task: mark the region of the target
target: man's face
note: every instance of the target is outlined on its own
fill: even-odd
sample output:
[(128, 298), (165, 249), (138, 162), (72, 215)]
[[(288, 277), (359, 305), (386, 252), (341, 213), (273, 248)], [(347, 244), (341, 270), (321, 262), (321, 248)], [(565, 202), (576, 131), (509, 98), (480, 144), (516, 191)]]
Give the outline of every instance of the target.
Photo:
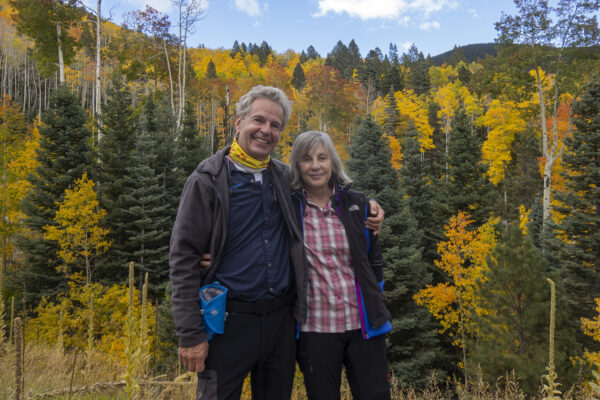
[(257, 160), (264, 161), (274, 149), (278, 142), (283, 121), (283, 108), (277, 103), (265, 98), (258, 98), (252, 102), (249, 112), (243, 118), (237, 117), (235, 125), (237, 138), (239, 144), (246, 153)]

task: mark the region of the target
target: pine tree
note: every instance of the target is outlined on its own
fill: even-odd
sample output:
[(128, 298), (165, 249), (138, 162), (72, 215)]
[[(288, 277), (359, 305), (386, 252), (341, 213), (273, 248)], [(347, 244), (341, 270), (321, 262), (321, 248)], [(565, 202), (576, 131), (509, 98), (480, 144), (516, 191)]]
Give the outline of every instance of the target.
[(26, 225), (32, 230), (32, 236), (20, 237), (19, 246), (25, 254), (24, 268), (16, 272), (16, 280), (13, 284), (17, 290), (23, 289), (34, 305), (43, 296), (54, 296), (65, 288), (66, 281), (58, 274), (57, 269), (61, 262), (57, 254), (59, 249), (57, 243), (43, 238), (43, 226), (54, 225), (53, 219), (58, 208), (57, 204), (63, 200), (66, 189), (71, 187), (74, 181), (93, 168), (93, 156), (90, 146), (92, 132), (86, 127), (87, 117), (76, 96), (70, 92), (68, 88), (61, 86), (57, 90), (51, 100), (49, 109), (42, 116), (43, 124), (40, 128), (40, 146), (37, 155), (38, 166), (34, 174), (28, 176), (32, 189), (22, 202), (22, 209), (26, 216)]
[[(400, 171), (402, 185), (408, 197), (409, 206), (417, 222), (417, 227), (423, 231), (422, 241), (420, 246), (423, 250), (423, 259), (436, 274), (439, 269), (434, 267), (433, 261), (438, 258), (437, 245), (444, 237), (444, 227), (451, 215), (445, 198), (439, 189), (439, 180), (429, 172), (428, 163), (424, 158), (424, 154), (420, 152), (420, 146), (418, 142), (418, 132), (412, 123), (410, 129), (406, 132), (402, 147), (403, 151), (403, 165)], [(440, 282), (443, 277), (434, 277), (435, 282)]]
[(196, 120), (192, 104), (188, 102), (186, 105), (182, 129), (175, 144), (175, 154), (177, 169), (177, 185), (181, 191), (186, 179), (195, 169), (202, 160), (210, 155), (207, 147), (196, 126)]
[[(563, 238), (557, 247), (562, 264), (562, 274), (569, 296), (577, 300), (572, 309), (573, 321), (579, 322), (581, 317), (592, 318), (595, 314), (595, 297), (599, 297), (600, 287), (600, 83), (597, 81), (587, 86), (586, 91), (573, 106), (574, 122), (576, 128), (566, 143), (567, 150), (563, 156), (565, 191), (555, 193), (556, 198), (563, 204), (556, 209), (565, 217), (557, 227), (557, 234)], [(579, 333), (578, 338), (590, 351), (599, 346), (588, 337)]]
[(383, 129), (386, 134), (390, 136), (398, 137), (399, 133), (398, 130), (400, 123), (400, 118), (396, 100), (394, 94), (394, 89), (392, 86), (387, 96), (385, 97), (386, 103), (384, 111), (385, 115), (383, 122)]
[(481, 152), (480, 141), (477, 136), (473, 135), (468, 125), (467, 117), (463, 108), (458, 109), (452, 125), (451, 140), (449, 144), (448, 177), (446, 181), (447, 191), (452, 214), (462, 211), (470, 213), (476, 221), (479, 226), (488, 219), (491, 212), (490, 201), (495, 190), (487, 178), (485, 171), (480, 162), (481, 158)]
[(306, 85), (306, 80), (305, 76), (304, 71), (300, 62), (298, 62), (295, 67), (293, 71), (293, 75), (291, 83), (294, 88), (300, 92), (302, 91), (302, 90)]
[(134, 111), (130, 92), (117, 76), (113, 81), (113, 86), (107, 92), (108, 99), (106, 104), (103, 108), (103, 131), (104, 135), (99, 150), (100, 159), (98, 175), (98, 180), (100, 187), (100, 204), (107, 211), (106, 226), (110, 231), (109, 236), (113, 244), (107, 253), (98, 260), (99, 267), (97, 274), (99, 281), (107, 284), (126, 282), (128, 275), (128, 268), (130, 260), (125, 249), (126, 244), (129, 240), (127, 226), (131, 223), (125, 211), (125, 203), (123, 197), (126, 187), (127, 167), (132, 165), (136, 137), (139, 133), (139, 125)]
[(144, 132), (136, 138), (136, 147), (131, 165), (127, 168), (126, 187), (124, 193), (124, 200), (126, 204), (125, 214), (130, 222), (126, 228), (129, 239), (124, 249), (129, 260), (135, 262), (141, 278), (147, 271), (151, 279), (149, 286), (149, 293), (155, 298), (163, 293), (168, 277), (168, 270), (166, 266), (168, 254), (168, 238), (171, 232), (163, 228), (171, 223), (169, 204), (164, 201), (163, 178), (162, 173), (156, 173), (154, 167), (157, 157), (153, 150), (156, 144), (149, 132)]
[(429, 74), (429, 70), (432, 64), (430, 59), (425, 59), (422, 52), (419, 52), (413, 62), (409, 64), (410, 70), (409, 81), (408, 85), (410, 89), (412, 89), (419, 95), (424, 94), (428, 94), (431, 88), (431, 83)]
[(391, 150), (378, 124), (367, 116), (354, 138), (349, 151), (351, 158), (348, 162), (349, 173), (353, 177), (356, 188), (378, 199), (386, 213), (386, 221), (379, 236), (384, 258), (385, 298), (392, 315), (392, 330), (388, 335), (388, 355), (391, 369), (406, 382), (419, 387), (424, 386), (435, 361), (437, 341), (430, 314), (423, 308), (418, 307), (412, 297), (419, 289), (429, 283), (431, 278), (421, 258), (420, 242), (422, 233), (418, 228), (407, 201), (399, 185), (397, 175), (390, 162)]
[(541, 155), (539, 148), (538, 139), (534, 133), (525, 132), (516, 136), (512, 144), (511, 155), (511, 160), (506, 169), (504, 180), (502, 184), (503, 191), (507, 194), (503, 204), (501, 215), (507, 220), (512, 221), (517, 220), (519, 207), (523, 205), (528, 209), (532, 208), (536, 198), (542, 190), (542, 186), (539, 177), (539, 169), (538, 160)]
[(206, 72), (206, 78), (209, 79), (213, 79), (217, 78), (217, 74), (215, 65), (212, 59), (211, 59), (207, 65)]
[[(514, 370), (519, 377), (519, 384), (527, 392), (532, 394), (538, 391), (540, 377), (544, 372), (547, 364), (550, 291), (546, 278), (548, 276), (544, 259), (539, 251), (533, 245), (530, 239), (523, 235), (517, 223), (511, 223), (504, 233), (500, 242), (489, 259), (485, 280), (481, 285), (478, 297), (484, 300), (482, 306), (487, 312), (477, 318), (478, 338), (469, 345), (473, 365), (478, 365), (486, 378), (492, 381)], [(576, 370), (570, 363), (569, 357), (574, 354), (573, 330), (569, 326), (570, 312), (568, 307), (564, 307), (563, 296), (559, 296), (556, 318), (556, 332), (555, 358), (559, 377), (564, 381), (571, 381), (574, 377)]]

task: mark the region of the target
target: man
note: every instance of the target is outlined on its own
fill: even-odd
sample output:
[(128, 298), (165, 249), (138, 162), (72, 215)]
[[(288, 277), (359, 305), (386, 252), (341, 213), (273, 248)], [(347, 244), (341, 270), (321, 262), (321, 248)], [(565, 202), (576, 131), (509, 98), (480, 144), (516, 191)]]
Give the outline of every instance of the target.
[[(188, 179), (183, 190), (171, 240), (170, 261), (173, 308), (173, 315), (179, 340), (179, 358), (185, 367), (198, 373), (198, 399), (240, 399), (244, 377), (250, 372), (253, 399), (290, 399), (294, 375), (296, 320), (302, 321), (306, 313), (303, 305), (296, 301), (296, 293), (302, 293), (305, 285), (302, 234), (294, 222), (287, 165), (270, 158), (291, 113), (291, 106), (282, 90), (273, 87), (257, 86), (241, 97), (237, 105), (236, 138), (233, 144), (201, 162)], [(225, 332), (208, 342), (203, 325), (198, 294), (200, 287), (216, 281), (228, 288)], [(381, 215), (376, 221), (376, 225), (382, 221)]]

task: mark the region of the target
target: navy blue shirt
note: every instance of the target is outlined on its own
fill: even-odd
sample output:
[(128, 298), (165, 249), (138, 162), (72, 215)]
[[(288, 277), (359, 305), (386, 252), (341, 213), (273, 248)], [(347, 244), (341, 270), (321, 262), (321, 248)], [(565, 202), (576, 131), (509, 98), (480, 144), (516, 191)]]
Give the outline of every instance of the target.
[(272, 299), (285, 294), (291, 286), (291, 279), (289, 255), (289, 245), (286, 226), (267, 171), (262, 173), (262, 183), (255, 181), (254, 174), (239, 171), (230, 163), (229, 196), (230, 200), (228, 229), (224, 252), (221, 263), (216, 274), (216, 279), (230, 290), (227, 298), (250, 302)]

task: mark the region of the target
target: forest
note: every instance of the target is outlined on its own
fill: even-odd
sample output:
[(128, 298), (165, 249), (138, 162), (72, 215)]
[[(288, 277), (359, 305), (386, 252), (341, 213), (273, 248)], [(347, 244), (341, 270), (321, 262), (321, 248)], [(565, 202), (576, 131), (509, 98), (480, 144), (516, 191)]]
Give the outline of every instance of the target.
[[(380, 237), (385, 261), (385, 298), (392, 315), (392, 329), (387, 338), (389, 364), (393, 374), (394, 399), (491, 398), (591, 399), (600, 397), (600, 32), (597, 20), (599, 1), (562, 0), (553, 8), (544, 0), (515, 0), (517, 12), (496, 21), (496, 43), (458, 48), (432, 59), (414, 46), (401, 55), (396, 44), (361, 52), (356, 41), (339, 42), (324, 56), (312, 47), (278, 53), (266, 43), (235, 41), (229, 49), (190, 48), (186, 37), (204, 13), (198, 0), (174, 0), (178, 10), (176, 21), (150, 7), (129, 13), (121, 26), (101, 18), (100, 5), (93, 11), (72, 0), (0, 0), (0, 132), (1, 148), (0, 289), (0, 365), (1, 399), (72, 398), (193, 398), (193, 378), (177, 365), (177, 346), (171, 314), (168, 259), (170, 234), (183, 184), (199, 162), (233, 140), (236, 101), (255, 84), (279, 86), (293, 102), (292, 116), (274, 155), (287, 163), (295, 136), (310, 129), (330, 134), (356, 187), (379, 201), (386, 213)], [(302, 399), (300, 376), (294, 398)]]

